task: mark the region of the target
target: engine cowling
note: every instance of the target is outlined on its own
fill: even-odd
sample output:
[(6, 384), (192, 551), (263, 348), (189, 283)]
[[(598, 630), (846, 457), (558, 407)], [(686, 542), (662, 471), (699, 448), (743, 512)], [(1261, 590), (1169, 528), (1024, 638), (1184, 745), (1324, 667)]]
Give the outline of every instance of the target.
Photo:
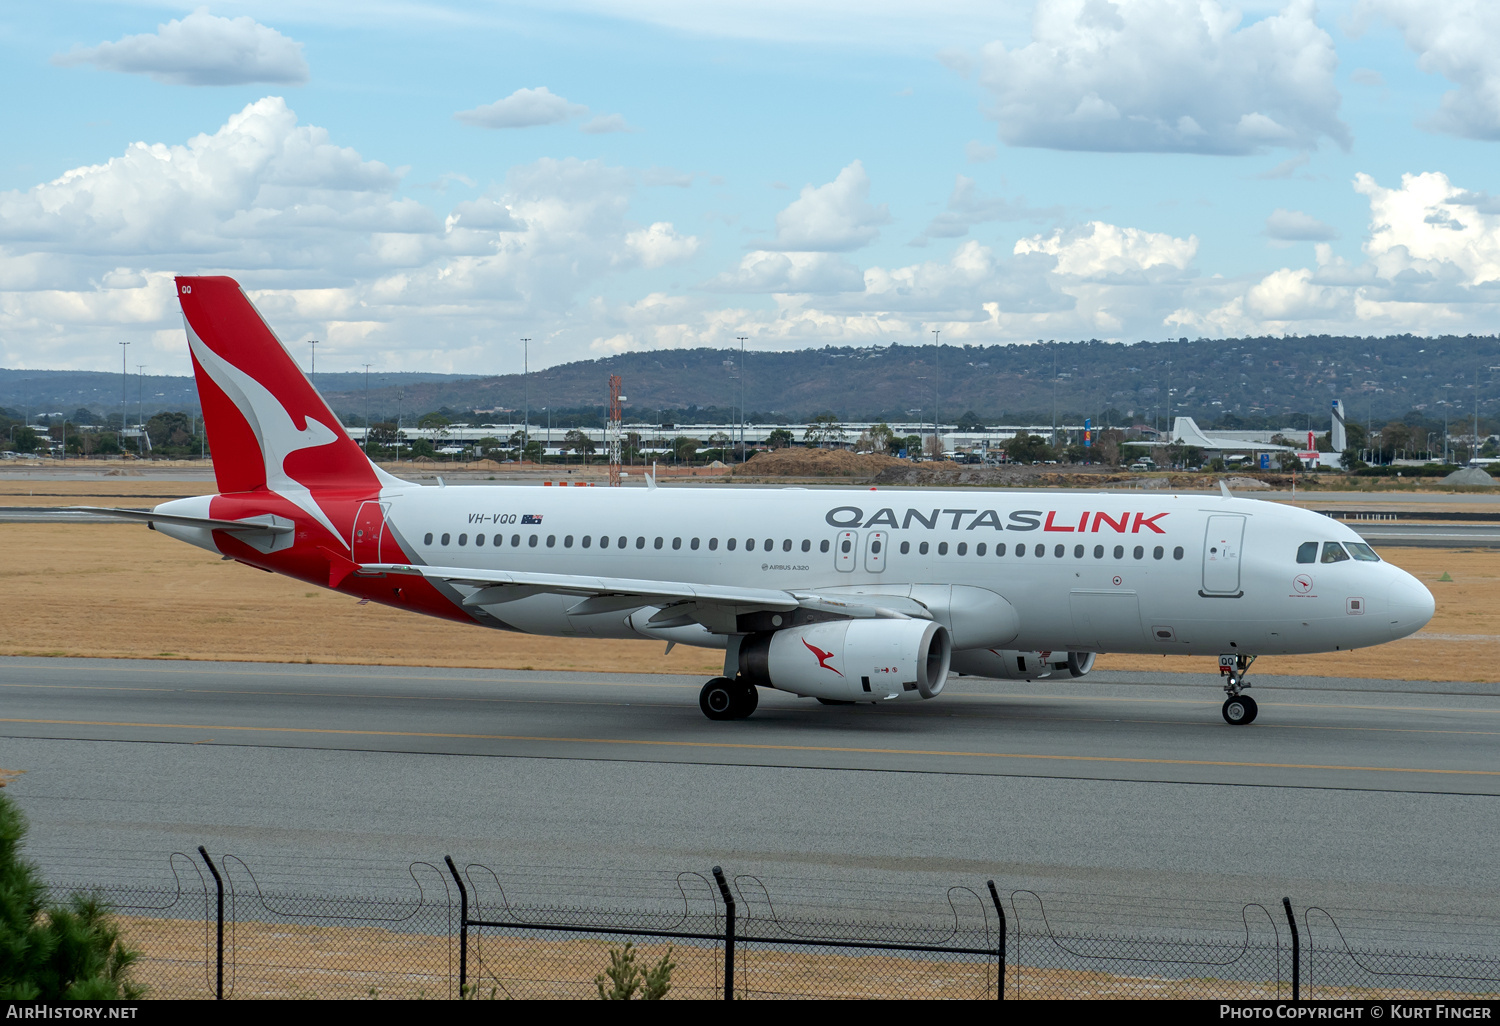
[(906, 700), (936, 698), (946, 682), (952, 653), (950, 635), (944, 626), (928, 620), (859, 619), (827, 622), (746, 637), (740, 645), (739, 672), (753, 681), (804, 696), (849, 701)]
[(966, 649), (954, 651), (951, 662), (953, 671), (961, 674), (1013, 680), (1035, 680), (1068, 673), (1073, 678), (1085, 676), (1093, 667), (1096, 656), (1094, 652), (1028, 652), (1012, 650)]

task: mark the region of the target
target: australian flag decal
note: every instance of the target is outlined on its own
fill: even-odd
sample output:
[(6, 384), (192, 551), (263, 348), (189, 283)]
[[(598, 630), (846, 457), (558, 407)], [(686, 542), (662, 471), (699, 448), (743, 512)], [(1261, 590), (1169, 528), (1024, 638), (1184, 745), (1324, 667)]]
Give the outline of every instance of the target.
[(538, 525), (542, 524), (543, 516), (535, 514), (524, 514), (521, 519), (521, 524), (526, 525)]

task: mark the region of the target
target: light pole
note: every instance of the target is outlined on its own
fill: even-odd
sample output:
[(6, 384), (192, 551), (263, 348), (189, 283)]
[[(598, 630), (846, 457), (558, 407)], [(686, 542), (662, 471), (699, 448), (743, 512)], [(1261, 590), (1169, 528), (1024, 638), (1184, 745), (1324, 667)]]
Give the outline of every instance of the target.
[(526, 447), (529, 442), (529, 345), (530, 337), (521, 339), (523, 343), (523, 379), (525, 386), (525, 408), (523, 424), (522, 458), (524, 462)]
[(371, 428), (369, 394), (369, 372), (371, 365), (370, 363), (365, 363), (365, 410), (366, 408), (365, 421), (364, 451), (368, 457), (368, 446)]
[(121, 443), (120, 447), (123, 452), (123, 433), (127, 417), (128, 403), (128, 366), (127, 357), (129, 341), (121, 341), (122, 351), (122, 403), (120, 432), (117, 440)]
[(748, 336), (736, 336), (741, 345), (741, 357), (739, 370), (740, 384), (739, 436), (741, 463), (745, 462), (744, 424), (745, 418), (745, 344)]
[(933, 329), (934, 343), (933, 375), (934, 387), (934, 460), (942, 457), (942, 449), (939, 432), (939, 394), (938, 371), (938, 358), (940, 351), (940, 335), (941, 329)]
[(138, 426), (142, 434), (138, 437), (138, 454), (144, 455), (146, 445), (143, 406), (143, 377), (144, 365), (138, 365)]

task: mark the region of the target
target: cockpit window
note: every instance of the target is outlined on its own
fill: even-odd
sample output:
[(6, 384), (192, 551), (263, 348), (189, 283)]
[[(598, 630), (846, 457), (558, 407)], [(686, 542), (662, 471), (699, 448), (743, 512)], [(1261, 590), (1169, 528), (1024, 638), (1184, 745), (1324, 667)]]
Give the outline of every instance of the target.
[(1309, 564), (1316, 562), (1318, 547), (1318, 542), (1305, 542), (1300, 545), (1297, 552), (1297, 562)]
[(1355, 560), (1376, 562), (1381, 559), (1368, 544), (1356, 542), (1345, 542), (1344, 546)]
[(1323, 546), (1321, 562), (1325, 564), (1335, 563), (1341, 561), (1347, 561), (1350, 557), (1339, 543), (1333, 542), (1325, 542)]

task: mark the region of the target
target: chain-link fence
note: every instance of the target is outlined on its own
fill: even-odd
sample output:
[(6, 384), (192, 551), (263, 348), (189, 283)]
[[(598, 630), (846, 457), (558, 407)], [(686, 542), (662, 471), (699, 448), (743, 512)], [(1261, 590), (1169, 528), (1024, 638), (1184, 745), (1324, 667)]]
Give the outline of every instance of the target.
[[(628, 991), (638, 998), (666, 988), (668, 998), (1156, 998), (1232, 1000), (1494, 998), (1500, 995), (1500, 963), (1491, 946), (1497, 931), (1474, 929), (1477, 919), (1454, 931), (1465, 950), (1403, 952), (1356, 940), (1374, 914), (1279, 903), (1164, 910), (1105, 898), (957, 885), (924, 902), (903, 898), (888, 916), (866, 903), (854, 919), (804, 903), (782, 904), (759, 876), (690, 872), (658, 875), (630, 901), (599, 902), (601, 895), (633, 893), (628, 881), (579, 881), (588, 905), (511, 901), (502, 874), (478, 864), (412, 862), (406, 898), (361, 899), (266, 891), (243, 858), (178, 855), (168, 860), (175, 886), (156, 888), (57, 888), (58, 893), (90, 889), (112, 905), (128, 943), (141, 953), (133, 977), (155, 998), (590, 998)], [(1115, 928), (1103, 933), (1076, 928), (1089, 907), (1101, 908)]]

